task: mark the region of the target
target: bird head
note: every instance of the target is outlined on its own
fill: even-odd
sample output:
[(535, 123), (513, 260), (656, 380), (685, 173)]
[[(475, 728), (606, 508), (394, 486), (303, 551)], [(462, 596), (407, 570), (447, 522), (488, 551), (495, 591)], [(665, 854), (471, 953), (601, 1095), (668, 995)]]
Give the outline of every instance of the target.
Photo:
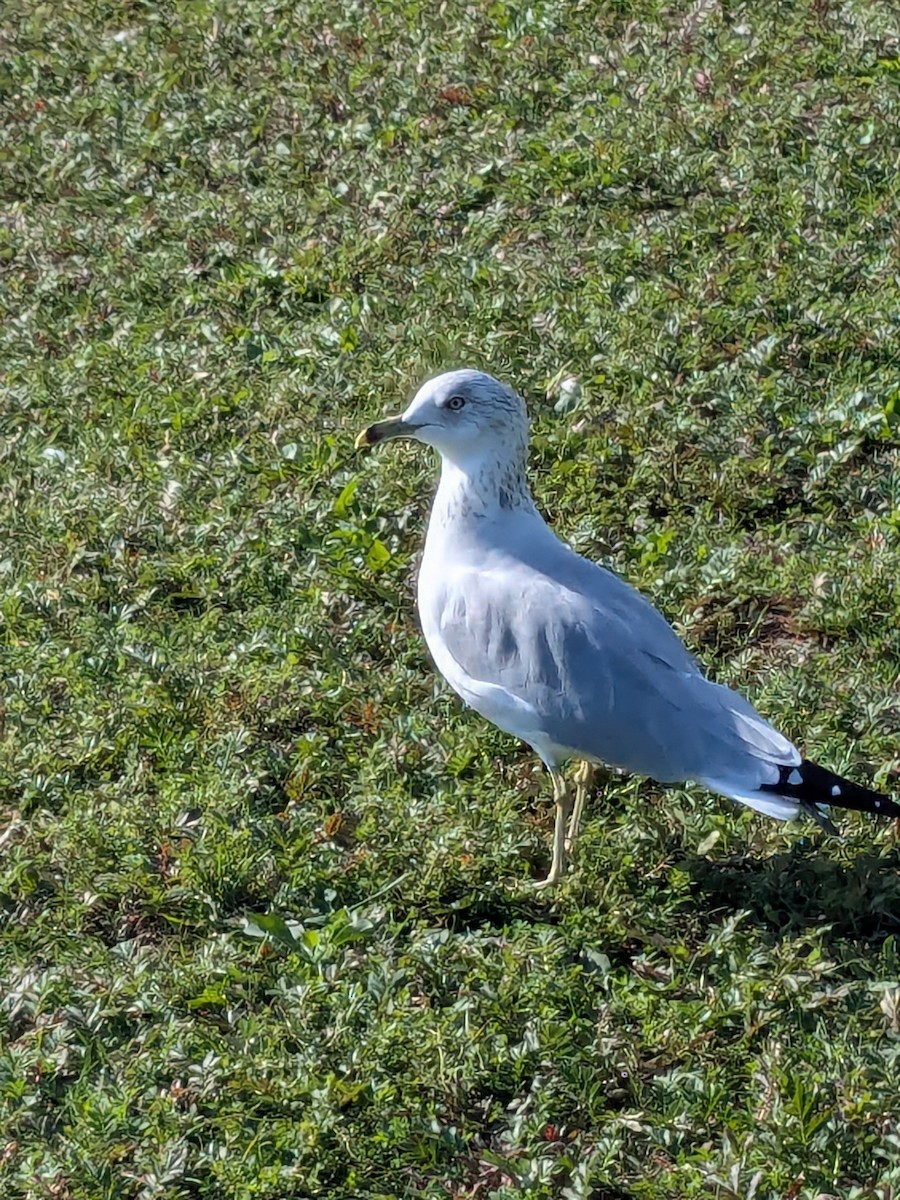
[(456, 462), (494, 452), (505, 458), (512, 450), (518, 454), (527, 445), (528, 421), (524, 403), (519, 395), (489, 374), (471, 369), (464, 369), (444, 373), (424, 383), (403, 413), (375, 423), (361, 432), (356, 441), (357, 448), (399, 438), (412, 438), (438, 449), (442, 456)]

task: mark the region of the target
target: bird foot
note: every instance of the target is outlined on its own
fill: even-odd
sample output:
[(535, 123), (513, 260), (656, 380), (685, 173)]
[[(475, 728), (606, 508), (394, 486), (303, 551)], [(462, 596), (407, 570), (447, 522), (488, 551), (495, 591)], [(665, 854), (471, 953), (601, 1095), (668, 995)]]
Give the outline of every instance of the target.
[(556, 886), (564, 877), (566, 871), (562, 870), (552, 871), (544, 880), (534, 881), (529, 886), (534, 890), (541, 890)]

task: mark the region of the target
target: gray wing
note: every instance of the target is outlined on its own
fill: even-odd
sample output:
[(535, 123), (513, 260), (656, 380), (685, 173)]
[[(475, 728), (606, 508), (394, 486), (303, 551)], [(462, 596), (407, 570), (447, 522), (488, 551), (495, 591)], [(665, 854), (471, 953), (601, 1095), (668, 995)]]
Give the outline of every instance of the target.
[(569, 551), (563, 568), (551, 576), (518, 561), (513, 571), (496, 564), (489, 570), (456, 572), (446, 585), (439, 619), (442, 639), (455, 660), (472, 679), (499, 686), (533, 707), (549, 740), (572, 752), (667, 782), (729, 774), (748, 760), (792, 762), (796, 753), (790, 743), (767, 724), (739, 694), (707, 680), (670, 625), (648, 601), (617, 576)]

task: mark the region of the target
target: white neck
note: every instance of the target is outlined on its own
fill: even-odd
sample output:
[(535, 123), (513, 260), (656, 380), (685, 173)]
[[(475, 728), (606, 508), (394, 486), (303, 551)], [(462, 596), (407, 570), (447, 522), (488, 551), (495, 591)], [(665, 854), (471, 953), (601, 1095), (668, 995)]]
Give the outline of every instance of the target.
[(518, 511), (536, 511), (526, 479), (524, 449), (510, 447), (500, 456), (497, 452), (475, 453), (453, 460), (443, 455), (440, 481), (432, 512), (432, 521), (445, 524), (449, 521), (467, 517), (496, 519), (507, 513)]

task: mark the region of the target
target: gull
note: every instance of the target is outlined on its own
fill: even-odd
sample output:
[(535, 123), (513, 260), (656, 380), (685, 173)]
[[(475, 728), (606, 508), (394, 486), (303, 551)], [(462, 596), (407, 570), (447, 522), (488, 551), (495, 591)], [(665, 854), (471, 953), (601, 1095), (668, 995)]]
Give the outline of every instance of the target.
[[(486, 373), (466, 368), (442, 374), (425, 383), (402, 414), (372, 424), (358, 435), (357, 447), (410, 437), (437, 450), (441, 459), (440, 480), (432, 507), (418, 580), (418, 609), (425, 639), (438, 670), (462, 700), (495, 725), (529, 744), (545, 765), (552, 782), (555, 819), (550, 873), (537, 887), (551, 886), (563, 879), (576, 839), (595, 764), (603, 764), (670, 784), (692, 781), (782, 821), (806, 814), (831, 833), (836, 832), (823, 809), (831, 805), (900, 818), (899, 805), (808, 760), (736, 691), (709, 680), (663, 616), (637, 591), (611, 571), (578, 555), (554, 534), (537, 510), (526, 479), (529, 427), (524, 401), (515, 391)], [(571, 759), (579, 760), (573, 795), (561, 769)]]

